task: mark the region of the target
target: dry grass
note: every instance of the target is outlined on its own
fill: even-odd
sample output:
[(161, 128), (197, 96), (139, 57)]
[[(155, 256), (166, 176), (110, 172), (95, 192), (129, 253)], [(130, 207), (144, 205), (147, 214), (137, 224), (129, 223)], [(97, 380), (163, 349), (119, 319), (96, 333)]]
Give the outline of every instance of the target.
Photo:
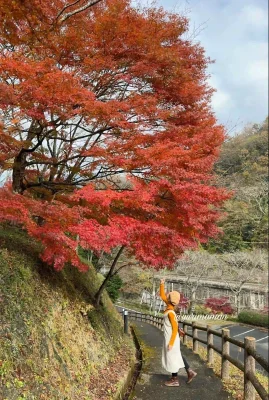
[(1, 400), (58, 400), (62, 399), (83, 400), (111, 400), (122, 384), (135, 357), (135, 349), (131, 339), (124, 336), (122, 319), (107, 296), (104, 296), (104, 306), (97, 309), (91, 303), (92, 296), (100, 283), (95, 272), (90, 269), (88, 273), (81, 275), (72, 266), (59, 273), (41, 263), (37, 258), (38, 250), (30, 240), (20, 232), (4, 230), (0, 229), (0, 299), (1, 313), (0, 336), (0, 386)]

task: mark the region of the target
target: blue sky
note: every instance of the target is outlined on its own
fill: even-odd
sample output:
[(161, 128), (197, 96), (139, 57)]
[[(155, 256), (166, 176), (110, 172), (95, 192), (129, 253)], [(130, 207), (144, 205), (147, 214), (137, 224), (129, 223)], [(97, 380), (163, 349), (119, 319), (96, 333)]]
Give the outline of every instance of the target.
[[(212, 105), (218, 119), (231, 133), (238, 131), (248, 123), (259, 123), (263, 121), (268, 113), (268, 4), (267, 0), (158, 0), (156, 4), (162, 6), (167, 10), (182, 13), (190, 18), (190, 33), (196, 31), (195, 41), (199, 41), (206, 50), (207, 55), (216, 62), (208, 68), (211, 75), (210, 84), (218, 91), (213, 95)], [(146, 5), (151, 3), (146, 0), (141, 0)]]

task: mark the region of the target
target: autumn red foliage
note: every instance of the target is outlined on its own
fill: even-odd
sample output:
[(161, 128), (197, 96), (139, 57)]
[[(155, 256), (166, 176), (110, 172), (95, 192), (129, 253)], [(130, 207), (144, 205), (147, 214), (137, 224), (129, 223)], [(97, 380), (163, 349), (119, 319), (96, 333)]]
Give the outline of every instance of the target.
[(188, 298), (189, 297), (186, 297), (182, 292), (181, 295), (179, 303), (177, 307), (179, 311), (184, 311), (184, 313), (189, 306), (190, 302)]
[(186, 39), (188, 24), (187, 18), (155, 8), (136, 9), (127, 0), (108, 0), (71, 15), (78, 5), (82, 7), (85, 2), (72, 2), (65, 0), (0, 1), (0, 115), (0, 166), (10, 180), (0, 191), (1, 208), (0, 220), (18, 222), (35, 238), (42, 242), (44, 249), (42, 259), (60, 269), (69, 261), (83, 271), (84, 267), (76, 253), (78, 244), (97, 253), (123, 246), (145, 264), (159, 268), (172, 266), (179, 255), (187, 248), (193, 248), (217, 234), (216, 222), (219, 216), (218, 209), (227, 194), (215, 186), (211, 171), (224, 138), (223, 128), (217, 124), (210, 106), (212, 90), (208, 85), (206, 68), (209, 62), (201, 46)]
[(206, 299), (205, 303), (205, 307), (210, 308), (213, 313), (217, 314), (221, 313), (230, 315), (234, 313), (234, 310), (232, 306), (228, 297), (227, 297), (221, 296), (223, 297), (215, 298), (210, 298)]

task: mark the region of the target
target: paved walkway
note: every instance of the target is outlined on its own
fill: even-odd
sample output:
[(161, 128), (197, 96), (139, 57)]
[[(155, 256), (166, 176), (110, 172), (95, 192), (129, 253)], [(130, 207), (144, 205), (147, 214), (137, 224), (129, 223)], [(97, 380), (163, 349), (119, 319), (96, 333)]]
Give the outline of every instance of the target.
[(179, 371), (180, 387), (166, 387), (162, 383), (169, 378), (169, 374), (161, 367), (161, 354), (163, 334), (159, 329), (149, 324), (136, 321), (130, 321), (135, 328), (139, 340), (144, 351), (143, 367), (134, 391), (133, 396), (131, 396), (131, 400), (226, 400), (231, 399), (227, 393), (222, 390), (222, 383), (220, 379), (216, 377), (212, 370), (205, 365), (196, 354), (181, 344), (181, 348), (182, 352), (188, 361), (190, 365), (198, 374), (196, 378), (189, 384), (186, 384), (186, 373), (184, 368)]

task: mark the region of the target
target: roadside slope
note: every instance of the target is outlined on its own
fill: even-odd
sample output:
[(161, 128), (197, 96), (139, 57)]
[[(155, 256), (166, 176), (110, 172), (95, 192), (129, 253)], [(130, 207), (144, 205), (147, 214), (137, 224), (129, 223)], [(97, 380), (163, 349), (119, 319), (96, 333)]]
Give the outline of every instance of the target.
[(100, 277), (91, 269), (86, 273), (79, 273), (74, 267), (67, 267), (61, 272), (57, 272), (41, 262), (38, 258), (39, 247), (21, 231), (13, 227), (0, 226), (0, 398), (11, 400), (59, 399), (86, 400), (103, 400), (115, 398), (115, 393), (119, 391), (134, 360), (135, 349), (131, 340), (123, 336), (122, 320), (116, 311), (108, 296), (104, 295), (104, 305), (98, 309), (93, 308), (92, 297), (100, 282)]

